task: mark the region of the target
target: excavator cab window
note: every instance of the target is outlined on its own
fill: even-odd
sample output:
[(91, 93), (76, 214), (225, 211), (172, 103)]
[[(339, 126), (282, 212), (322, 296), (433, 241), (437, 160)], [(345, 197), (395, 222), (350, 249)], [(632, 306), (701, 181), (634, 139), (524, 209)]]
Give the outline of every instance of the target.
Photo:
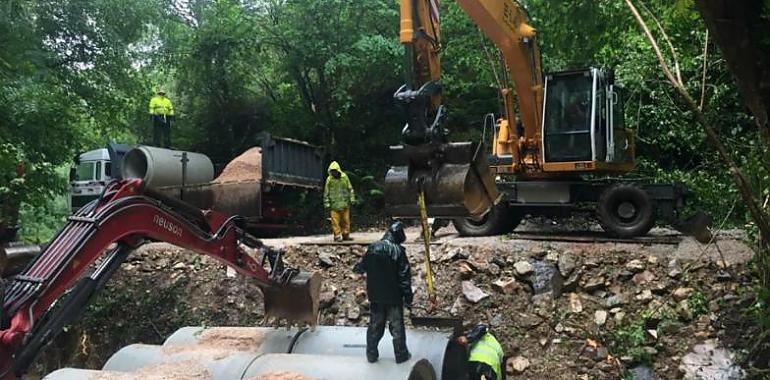
[(633, 162), (632, 154), (630, 150), (630, 146), (633, 136), (625, 129), (624, 106), (625, 91), (622, 88), (615, 85), (610, 85), (608, 92), (610, 94), (608, 102), (610, 108), (611, 126), (611, 135), (608, 140), (608, 161), (613, 162)]
[(594, 75), (590, 69), (585, 71), (557, 73), (546, 76), (546, 85), (543, 128), (544, 142), (544, 158), (546, 162), (560, 162), (587, 161), (591, 160), (593, 155), (592, 142), (592, 128), (597, 123), (592, 122), (595, 100), (593, 95), (595, 91)]
[(607, 98), (603, 83), (599, 83), (595, 96), (594, 125), (594, 155), (593, 160), (604, 162), (606, 159), (609, 132), (608, 131), (608, 126), (609, 120)]

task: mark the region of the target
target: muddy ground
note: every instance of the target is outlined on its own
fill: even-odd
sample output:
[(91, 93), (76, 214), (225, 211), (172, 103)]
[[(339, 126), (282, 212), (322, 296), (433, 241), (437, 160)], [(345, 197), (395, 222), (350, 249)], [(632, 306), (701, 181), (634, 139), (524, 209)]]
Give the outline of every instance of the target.
[[(583, 243), (521, 240), (508, 237), (460, 238), (448, 227), (431, 246), (439, 301), (438, 314), (462, 316), (467, 324), (482, 323), (490, 325), (518, 370), (511, 372), (515, 379), (600, 379), (639, 378), (678, 379), (690, 376), (688, 352), (703, 342), (726, 342), (737, 347), (727, 356), (738, 362), (746, 356), (739, 343), (752, 333), (750, 317), (741, 312), (754, 301), (747, 264), (753, 255), (739, 230), (724, 232), (708, 250), (690, 238), (675, 239), (675, 244)], [(163, 243), (153, 243), (135, 252), (86, 312), (79, 323), (71, 327), (44, 352), (29, 380), (61, 367), (99, 368), (113, 352), (125, 345), (138, 342), (159, 344), (178, 327), (189, 325), (226, 326), (252, 326), (262, 322), (261, 297), (257, 287), (241, 276), (234, 276), (215, 261)], [(289, 263), (323, 273), (321, 324), (366, 326), (368, 312), (363, 279), (349, 271), (365, 250), (365, 245), (329, 245), (330, 236), (264, 240), (267, 244), (284, 248)], [(406, 247), (411, 260), (416, 306), (427, 305), (424, 274), (424, 252), (416, 228), (409, 228)], [(375, 241), (381, 232), (354, 233), (357, 243)], [(653, 234), (672, 235), (673, 231), (656, 229)]]

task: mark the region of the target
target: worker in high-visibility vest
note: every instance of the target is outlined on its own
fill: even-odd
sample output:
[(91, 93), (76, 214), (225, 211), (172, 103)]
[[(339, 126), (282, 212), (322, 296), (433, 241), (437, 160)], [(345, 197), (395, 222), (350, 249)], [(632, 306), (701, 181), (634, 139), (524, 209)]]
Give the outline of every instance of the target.
[(152, 97), (149, 103), (149, 111), (153, 126), (153, 146), (171, 148), (170, 134), (171, 122), (175, 120), (173, 104), (168, 97), (167, 99), (165, 89), (159, 88), (156, 95)]
[(355, 195), (354, 190), (348, 177), (341, 169), (341, 167), (337, 161), (332, 161), (327, 170), (328, 176), (325, 182), (323, 197), (324, 208), (330, 212), (334, 241), (353, 240), (350, 236), (351, 230), (350, 207), (355, 201)]
[(469, 348), (468, 368), (469, 380), (505, 380), (505, 374), (503, 368), (504, 352), (501, 345), (488, 329), (483, 325), (478, 325), (465, 334), (456, 339), (459, 343)]

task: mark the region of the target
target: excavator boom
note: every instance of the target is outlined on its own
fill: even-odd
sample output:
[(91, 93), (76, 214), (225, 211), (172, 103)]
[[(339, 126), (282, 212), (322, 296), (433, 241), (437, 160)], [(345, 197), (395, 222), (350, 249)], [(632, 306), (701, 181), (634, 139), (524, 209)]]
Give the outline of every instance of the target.
[[(213, 211), (203, 211), (145, 188), (141, 180), (134, 179), (111, 183), (101, 197), (70, 217), (67, 224), (29, 265), (27, 269), (8, 283), (4, 294), (0, 330), (0, 379), (14, 379), (24, 373), (40, 348), (85, 307), (90, 298), (118, 268), (130, 251), (147, 241), (163, 241), (213, 257), (255, 281), (263, 292), (266, 316), (304, 322), (313, 325), (317, 323), (320, 275), (301, 272), (284, 264), (279, 253), (268, 250), (257, 240), (244, 233), (239, 226), (239, 217), (229, 217)], [(261, 261), (256, 260), (245, 251), (242, 245), (262, 250)], [(63, 304), (52, 307), (67, 290), (71, 289)], [(92, 266), (102, 257), (96, 268)]]
[[(462, 9), (473, 19), (478, 26), (500, 51), (514, 88), (501, 88), (503, 100), (503, 113), (498, 123), (500, 129), (493, 144), (493, 153), (497, 155), (512, 155), (511, 166), (514, 171), (520, 170), (533, 171), (540, 168), (541, 159), (537, 153), (538, 145), (541, 140), (540, 131), (543, 113), (544, 90), (540, 51), (538, 46), (536, 30), (529, 24), (525, 11), (517, 1), (511, 0), (456, 0)], [(514, 90), (519, 107), (519, 115), (522, 128), (521, 135), (517, 127), (513, 103)]]

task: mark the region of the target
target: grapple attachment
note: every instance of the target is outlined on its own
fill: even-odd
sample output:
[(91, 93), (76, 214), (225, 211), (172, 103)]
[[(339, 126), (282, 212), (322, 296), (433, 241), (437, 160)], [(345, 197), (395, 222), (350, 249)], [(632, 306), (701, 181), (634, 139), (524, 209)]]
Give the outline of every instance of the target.
[(299, 272), (286, 278), (276, 278), (272, 285), (262, 288), (264, 299), (265, 314), (268, 318), (283, 319), (293, 322), (303, 321), (312, 326), (318, 325), (319, 297), (321, 282), (320, 272)]
[(499, 194), (480, 144), (469, 142), (455, 142), (457, 143), (391, 146), (392, 165), (385, 177), (385, 197), (387, 213), (395, 217), (418, 217), (420, 214), (417, 197), (421, 188), (424, 192), (429, 217), (459, 217), (480, 216), (487, 212), (498, 200)]

